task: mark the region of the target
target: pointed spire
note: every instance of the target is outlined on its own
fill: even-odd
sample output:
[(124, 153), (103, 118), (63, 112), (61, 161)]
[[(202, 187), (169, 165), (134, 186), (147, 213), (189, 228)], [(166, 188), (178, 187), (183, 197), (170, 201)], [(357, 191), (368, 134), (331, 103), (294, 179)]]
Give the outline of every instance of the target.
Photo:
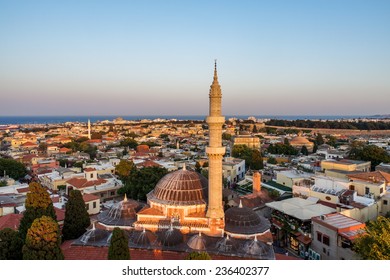
[(187, 164), (183, 163), (183, 170), (186, 171), (186, 165)]
[(214, 74), (214, 79), (215, 79), (219, 78), (217, 76), (217, 59), (215, 59), (215, 63)]
[(240, 198), (239, 208), (243, 208), (242, 201)]
[(227, 241), (228, 240), (230, 239), (228, 233), (226, 236)]
[(92, 230), (94, 231), (96, 229), (95, 226), (95, 221), (93, 221), (92, 224)]
[(201, 237), (201, 232), (198, 233), (199, 237)]
[(124, 200), (122, 201), (127, 202), (127, 194), (125, 192)]
[(143, 233), (147, 232), (146, 231), (144, 226), (143, 229)]
[(257, 239), (257, 235), (255, 235), (254, 241), (258, 242), (256, 241), (259, 241)]

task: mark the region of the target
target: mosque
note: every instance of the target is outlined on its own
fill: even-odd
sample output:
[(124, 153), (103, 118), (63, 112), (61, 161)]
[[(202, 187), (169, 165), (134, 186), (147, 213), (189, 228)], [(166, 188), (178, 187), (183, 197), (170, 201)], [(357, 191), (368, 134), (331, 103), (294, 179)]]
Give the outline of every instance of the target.
[(238, 207), (233, 207), (224, 212), (222, 194), (223, 187), (222, 178), (222, 159), (225, 153), (225, 149), (222, 145), (222, 129), (225, 119), (221, 113), (221, 107), (222, 96), (215, 62), (213, 81), (210, 88), (209, 97), (209, 114), (206, 119), (209, 129), (209, 143), (206, 151), (209, 161), (209, 179), (194, 171), (185, 168), (170, 173), (164, 176), (147, 196), (147, 202), (143, 203), (127, 198), (115, 204), (110, 209), (98, 214), (98, 225), (89, 230), (79, 239), (74, 242), (72, 246), (108, 246), (113, 228), (119, 227), (127, 231), (129, 239), (129, 247), (133, 250), (165, 251), (178, 252), (206, 251), (211, 255), (240, 258), (263, 259), (274, 259), (275, 255), (272, 246), (272, 238), (269, 221), (249, 208), (243, 206), (241, 202)]

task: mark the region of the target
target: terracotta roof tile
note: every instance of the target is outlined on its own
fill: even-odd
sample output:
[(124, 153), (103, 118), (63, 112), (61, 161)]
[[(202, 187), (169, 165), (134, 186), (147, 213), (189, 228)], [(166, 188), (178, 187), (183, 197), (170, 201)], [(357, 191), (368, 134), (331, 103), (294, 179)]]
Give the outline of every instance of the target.
[(23, 216), (22, 214), (7, 214), (9, 215), (1, 216), (0, 219), (0, 230), (7, 228), (10, 228), (16, 230), (19, 228), (20, 221)]

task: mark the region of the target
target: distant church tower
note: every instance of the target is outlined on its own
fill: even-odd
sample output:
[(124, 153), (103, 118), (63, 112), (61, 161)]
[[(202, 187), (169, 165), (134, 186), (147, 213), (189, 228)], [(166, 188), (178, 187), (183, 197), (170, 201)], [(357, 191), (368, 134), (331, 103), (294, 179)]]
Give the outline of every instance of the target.
[(209, 127), (209, 145), (206, 149), (206, 152), (209, 159), (209, 176), (208, 181), (209, 183), (208, 208), (206, 216), (210, 219), (209, 224), (211, 232), (217, 235), (224, 227), (224, 212), (222, 202), (222, 159), (225, 152), (225, 147), (222, 146), (222, 127), (226, 119), (221, 114), (221, 98), (222, 100), (221, 88), (218, 81), (217, 70), (217, 65), (215, 61), (214, 76), (209, 95), (209, 116), (205, 119)]
[(91, 126), (90, 119), (88, 119), (88, 139), (91, 140)]

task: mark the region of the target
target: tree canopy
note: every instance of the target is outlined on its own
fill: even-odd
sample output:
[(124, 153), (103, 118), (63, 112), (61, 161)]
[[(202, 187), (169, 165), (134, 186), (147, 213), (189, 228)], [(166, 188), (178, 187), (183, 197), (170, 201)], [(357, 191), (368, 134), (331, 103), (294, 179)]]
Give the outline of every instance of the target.
[(390, 157), (384, 149), (376, 146), (374, 145), (366, 145), (362, 143), (355, 142), (352, 144), (352, 148), (349, 154), (350, 159), (367, 161), (371, 161), (371, 170), (375, 169), (375, 166), (379, 165), (381, 162), (385, 163), (389, 163), (390, 161)]
[(232, 151), (232, 156), (238, 158), (244, 159), (246, 167), (248, 168), (248, 167), (255, 170), (258, 170), (263, 168), (263, 159), (261, 154), (259, 150), (255, 149), (252, 149), (245, 145), (239, 144), (241, 145), (234, 145)]
[(117, 164), (115, 168), (115, 172), (121, 179), (125, 179), (130, 176), (130, 173), (135, 171), (136, 170), (136, 166), (134, 165), (133, 161), (124, 160), (120, 160), (119, 164)]
[(62, 252), (60, 247), (61, 241), (59, 229), (57, 222), (48, 216), (43, 216), (40, 218), (35, 219), (27, 233), (25, 245), (23, 247), (23, 259), (28, 260), (61, 260), (65, 258)]
[(6, 229), (0, 230), (0, 260), (18, 260), (22, 259), (22, 253), (20, 249), (21, 247), (22, 249), (23, 244), (22, 240), (18, 237), (18, 232), (9, 228), (4, 228)]
[(118, 190), (118, 194), (122, 194), (126, 193), (128, 197), (133, 198), (131, 199), (146, 201), (146, 194), (153, 190), (157, 183), (162, 177), (169, 172), (164, 168), (158, 167), (145, 167), (140, 169), (136, 169), (127, 177), (123, 178), (124, 184), (122, 188)]
[(27, 174), (27, 170), (23, 164), (13, 159), (0, 158), (0, 174), (3, 176), (4, 172), (10, 177), (16, 180), (17, 180), (23, 177)]
[(130, 254), (128, 244), (128, 239), (125, 234), (124, 231), (117, 227), (115, 227), (113, 231), (110, 243), (108, 255), (108, 259), (111, 260), (129, 260), (130, 258)]
[(72, 190), (70, 193), (68, 202), (67, 202), (65, 210), (65, 214), (64, 225), (62, 230), (63, 236), (65, 240), (74, 239), (78, 238), (85, 232), (87, 227), (90, 225), (90, 218), (80, 191), (76, 190)]
[(292, 155), (297, 155), (298, 153), (298, 152), (294, 147), (289, 144), (275, 143), (277, 144), (270, 144), (267, 150), (269, 154), (275, 154)]
[(30, 227), (34, 220), (43, 216), (49, 216), (55, 220), (56, 220), (56, 216), (52, 201), (48, 193), (39, 183), (33, 182), (29, 184), (29, 192), (27, 193), (27, 197), (25, 203), (26, 210), (23, 214), (19, 227), (19, 234), (20, 238), (24, 241), (26, 236), (27, 231)]
[(376, 221), (370, 222), (366, 225), (366, 232), (357, 238), (354, 243), (354, 249), (362, 259), (369, 260), (390, 260), (390, 220), (385, 217), (379, 216)]

